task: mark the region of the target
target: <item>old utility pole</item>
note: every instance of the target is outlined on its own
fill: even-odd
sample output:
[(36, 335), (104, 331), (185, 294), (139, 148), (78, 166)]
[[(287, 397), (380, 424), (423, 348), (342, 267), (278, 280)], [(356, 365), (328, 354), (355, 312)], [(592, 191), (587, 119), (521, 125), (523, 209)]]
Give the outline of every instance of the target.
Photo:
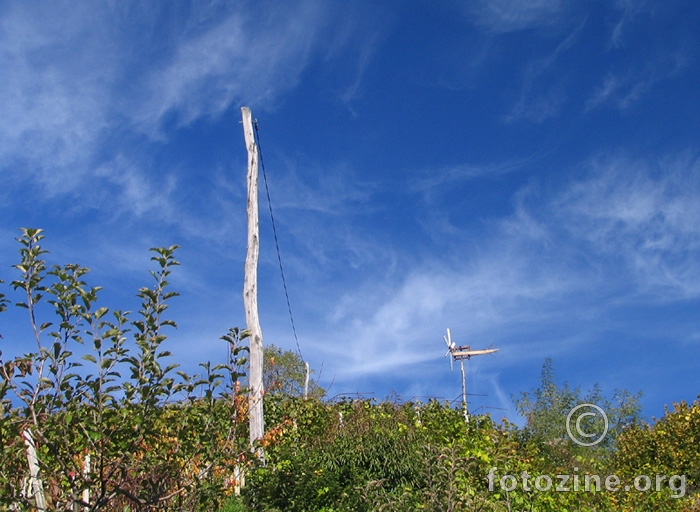
[[(243, 295), (247, 329), (249, 333), (250, 360), (249, 369), (249, 406), (250, 428), (250, 443), (252, 449), (256, 441), (262, 439), (264, 431), (263, 396), (263, 352), (262, 333), (259, 321), (257, 295), (257, 269), (259, 253), (258, 183), (258, 150), (254, 136), (251, 111), (246, 107), (241, 107), (242, 121), (248, 157), (247, 188), (247, 212), (248, 224), (247, 253), (245, 263), (245, 274)], [(257, 455), (262, 459), (264, 455), (261, 449)]]

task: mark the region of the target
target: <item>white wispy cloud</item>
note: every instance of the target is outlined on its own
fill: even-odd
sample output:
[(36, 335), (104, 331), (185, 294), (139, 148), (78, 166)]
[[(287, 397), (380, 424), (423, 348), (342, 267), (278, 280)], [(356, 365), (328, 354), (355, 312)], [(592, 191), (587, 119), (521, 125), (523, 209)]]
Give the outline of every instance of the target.
[(619, 108), (624, 110), (641, 98), (653, 86), (657, 79), (653, 77), (636, 77), (629, 74), (625, 75), (621, 74), (609, 74), (586, 103), (586, 112), (606, 103), (613, 103)]
[(620, 257), (633, 277), (640, 292), (652, 292), (657, 299), (697, 296), (700, 291), (696, 261), (700, 251), (700, 228), (695, 221), (700, 213), (700, 163), (693, 153), (665, 158), (653, 166), (644, 161), (619, 157), (593, 162), (594, 173), (592, 177), (577, 183), (557, 202), (557, 213), (569, 220), (564, 224), (578, 239), (588, 242), (591, 249), (602, 255)]
[(550, 89), (547, 93), (538, 95), (533, 98), (524, 93), (509, 115), (504, 118), (507, 123), (522, 119), (528, 120), (538, 124), (550, 118), (557, 117), (567, 97), (562, 87)]
[(645, 11), (648, 7), (648, 2), (645, 0), (616, 0), (614, 3), (614, 8), (620, 12), (620, 18), (613, 30), (611, 36), (611, 45), (615, 47), (621, 47), (625, 31), (631, 23), (633, 23), (636, 16)]
[(475, 18), (476, 22), (491, 31), (499, 33), (512, 32), (532, 28), (537, 28), (555, 25), (562, 22), (571, 6), (571, 2), (564, 0), (535, 0), (524, 2), (517, 0), (479, 0), (471, 3), (468, 9)]
[[(547, 55), (528, 64), (525, 71), (519, 99), (509, 115), (505, 117), (505, 122), (512, 122), (520, 119), (524, 119), (539, 123), (549, 118), (556, 117), (567, 98), (566, 89), (561, 77), (556, 77), (551, 71), (554, 65), (566, 51), (570, 49), (578, 39), (586, 24), (585, 19), (570, 33)], [(543, 84), (546, 78), (549, 85), (545, 88)], [(552, 81), (556, 85), (551, 85)]]
[(348, 164), (340, 162), (329, 168), (323, 168), (318, 164), (298, 159), (284, 159), (286, 169), (276, 169), (276, 175), (270, 184), (270, 192), (275, 203), (275, 208), (317, 212), (334, 216), (352, 215), (365, 212), (372, 207), (370, 199), (382, 189), (378, 184), (359, 176), (357, 172)]
[[(335, 86), (338, 98), (355, 118), (359, 115), (353, 105), (363, 96), (363, 86), (366, 73), (372, 62), (377, 50), (391, 31), (390, 28), (397, 13), (389, 7), (378, 4), (373, 5), (369, 13), (365, 5), (351, 3), (335, 4), (331, 15), (337, 20), (343, 20), (339, 23), (333, 23), (333, 30), (328, 32), (324, 40), (325, 51), (323, 57), (324, 64), (333, 70), (340, 85)], [(333, 65), (339, 61), (344, 63), (339, 68)]]
[(470, 164), (461, 164), (420, 170), (413, 173), (407, 184), (408, 192), (422, 194), (427, 202), (432, 202), (431, 196), (435, 194), (439, 195), (441, 191), (448, 190), (450, 186), (478, 178), (496, 178), (503, 175), (521, 170), (538, 157), (538, 155), (533, 155), (526, 158), (496, 163), (478, 165)]
[[(276, 167), (274, 177), (270, 175), (269, 188), (275, 221), (283, 250), (285, 262), (291, 272), (304, 277), (308, 285), (312, 283), (322, 286), (331, 274), (335, 273), (341, 265), (353, 269), (391, 260), (393, 252), (391, 248), (375, 242), (373, 234), (359, 232), (356, 226), (369, 218), (381, 207), (373, 200), (385, 191), (378, 181), (361, 177), (352, 167), (343, 162), (327, 167), (311, 162), (304, 158), (283, 158), (283, 164)], [(262, 240), (268, 243), (272, 242), (272, 236), (266, 194), (262, 188), (260, 194)]]
[(261, 19), (257, 10), (237, 9), (208, 26), (208, 30), (181, 34), (172, 50), (172, 56), (160, 63), (145, 79), (145, 94), (138, 102), (130, 107), (135, 122), (148, 130), (157, 130), (165, 117), (173, 113), (178, 124), (185, 125), (202, 116), (215, 116), (228, 109), (231, 104), (242, 103), (254, 106), (263, 104), (267, 106), (282, 92), (295, 86), (307, 64), (319, 33), (325, 26), (327, 19), (322, 3), (306, 1), (283, 5), (274, 10), (267, 10)]
[(626, 110), (649, 94), (658, 83), (674, 78), (686, 68), (688, 64), (687, 58), (681, 50), (677, 52), (650, 59), (643, 69), (634, 69), (608, 73), (585, 104), (585, 110), (589, 111), (606, 104), (612, 104), (622, 110)]
[(376, 32), (364, 40), (364, 44), (361, 46), (354, 76), (352, 82), (340, 93), (340, 100), (344, 103), (354, 116), (358, 115), (352, 106), (353, 102), (361, 95), (361, 87), (363, 83), (365, 74), (371, 62), (375, 49), (376, 42), (379, 37)]
[[(72, 189), (88, 170), (109, 122), (109, 85), (113, 80), (113, 69), (105, 63), (118, 58), (118, 50), (107, 41), (101, 26), (105, 19), (85, 4), (68, 7), (53, 3), (41, 9), (32, 9), (27, 3), (8, 6), (0, 19), (0, 67), (6, 71), (0, 84), (0, 109), (3, 113), (0, 124), (0, 171), (7, 184), (14, 184), (34, 180), (43, 186), (44, 193), (51, 195)], [(90, 41), (90, 51), (85, 51), (86, 39)]]
[(162, 137), (161, 124), (172, 119), (183, 126), (202, 116), (216, 116), (235, 103), (269, 104), (282, 92), (294, 87), (306, 66), (320, 31), (326, 27), (327, 19), (322, 3), (303, 1), (270, 11), (262, 19), (244, 5), (189, 24), (181, 22), (174, 6), (169, 16), (175, 20), (166, 28), (155, 26), (154, 19), (160, 14), (132, 3), (130, 7), (83, 3), (79, 5), (54, 3), (40, 10), (25, 4), (16, 4), (7, 8), (0, 19), (0, 66), (8, 71), (0, 85), (0, 104), (3, 114), (0, 124), (0, 157), (4, 174), (16, 181), (23, 179), (8, 171), (11, 164), (21, 163), (25, 173), (45, 185), (47, 192), (59, 193), (76, 186), (84, 175), (111, 155), (104, 153), (107, 138), (134, 129), (156, 139)]

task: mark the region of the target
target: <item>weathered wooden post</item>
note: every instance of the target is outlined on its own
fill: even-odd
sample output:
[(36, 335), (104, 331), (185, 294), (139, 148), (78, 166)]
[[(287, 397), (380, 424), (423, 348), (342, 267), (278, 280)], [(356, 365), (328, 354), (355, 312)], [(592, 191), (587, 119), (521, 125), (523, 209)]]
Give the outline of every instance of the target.
[[(89, 452), (85, 454), (83, 468), (83, 475), (86, 481), (89, 479), (91, 468), (91, 457)], [(90, 492), (89, 488), (85, 488), (82, 493), (82, 501), (88, 505), (90, 501)], [(87, 505), (83, 507), (84, 512), (89, 512), (90, 506)]]
[[(244, 134), (248, 157), (247, 188), (247, 215), (248, 223), (247, 254), (245, 262), (245, 274), (243, 295), (247, 329), (249, 333), (250, 360), (249, 367), (249, 396), (250, 438), (251, 449), (264, 436), (263, 385), (263, 351), (262, 334), (258, 314), (257, 291), (257, 268), (259, 253), (258, 183), (258, 151), (254, 136), (251, 110), (246, 107), (241, 107)], [(257, 454), (259, 458), (264, 459), (264, 454), (261, 448)]]
[(36, 447), (34, 439), (30, 431), (26, 429), (23, 433), (23, 437), (27, 450), (27, 459), (29, 468), (30, 476), (28, 484), (29, 489), (27, 495), (35, 499), (35, 506), (38, 511), (42, 511), (46, 510), (46, 503), (42, 480), (39, 475), (40, 467), (36, 451)]

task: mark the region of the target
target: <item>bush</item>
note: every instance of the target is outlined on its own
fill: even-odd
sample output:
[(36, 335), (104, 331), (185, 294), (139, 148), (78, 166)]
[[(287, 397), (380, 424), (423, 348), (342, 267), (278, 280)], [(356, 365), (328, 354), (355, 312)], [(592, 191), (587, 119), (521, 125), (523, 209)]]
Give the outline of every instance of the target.
[(363, 496), (364, 487), (371, 481), (381, 481), (386, 488), (395, 489), (413, 486), (420, 479), (421, 471), (420, 449), (423, 439), (418, 430), (408, 426), (414, 424), (415, 416), (412, 407), (385, 403), (376, 405), (368, 401), (355, 401), (330, 404), (315, 400), (303, 400), (288, 398), (274, 406), (266, 406), (268, 411), (279, 410), (285, 426), (283, 436), (267, 448), (267, 465), (256, 469), (251, 476), (249, 485), (244, 494), (249, 506), (256, 510), (278, 509), (288, 511), (317, 510), (370, 510)]

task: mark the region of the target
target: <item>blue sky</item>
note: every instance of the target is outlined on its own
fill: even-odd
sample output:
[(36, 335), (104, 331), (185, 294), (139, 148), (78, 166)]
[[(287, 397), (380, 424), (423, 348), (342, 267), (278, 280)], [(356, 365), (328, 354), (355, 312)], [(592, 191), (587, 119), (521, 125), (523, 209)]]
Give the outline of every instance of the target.
[[(536, 387), (544, 358), (552, 357), (559, 379), (586, 390), (598, 382), (609, 396), (617, 388), (643, 392), (644, 415), (659, 417), (665, 404), (695, 398), (700, 390), (700, 145), (699, 3), (692, 1), (475, 0), (468, 2), (326, 2), (2, 2), (0, 17), (0, 277), (6, 284), (15, 278), (19, 227), (43, 227), (51, 264), (78, 262), (90, 268), (89, 283), (103, 286), (102, 305), (138, 311), (137, 288), (150, 284), (148, 248), (178, 244), (180, 264), (171, 281), (180, 294), (169, 310), (179, 326), (168, 341), (177, 361), (191, 372), (201, 360), (223, 361), (226, 348), (219, 338), (231, 326), (244, 326), (242, 290), (246, 242), (245, 185), (246, 155), (239, 107), (250, 106), (258, 125), (286, 279), (301, 350), (332, 395), (347, 392), (454, 399), (460, 395), (460, 372), (450, 372), (442, 337), (448, 326), (456, 343), (501, 350), (467, 363), (472, 409), (517, 419), (510, 396)], [(295, 350), (265, 197), (261, 194), (260, 318), (265, 342)], [(25, 311), (15, 307), (0, 315), (4, 357), (33, 349)]]

